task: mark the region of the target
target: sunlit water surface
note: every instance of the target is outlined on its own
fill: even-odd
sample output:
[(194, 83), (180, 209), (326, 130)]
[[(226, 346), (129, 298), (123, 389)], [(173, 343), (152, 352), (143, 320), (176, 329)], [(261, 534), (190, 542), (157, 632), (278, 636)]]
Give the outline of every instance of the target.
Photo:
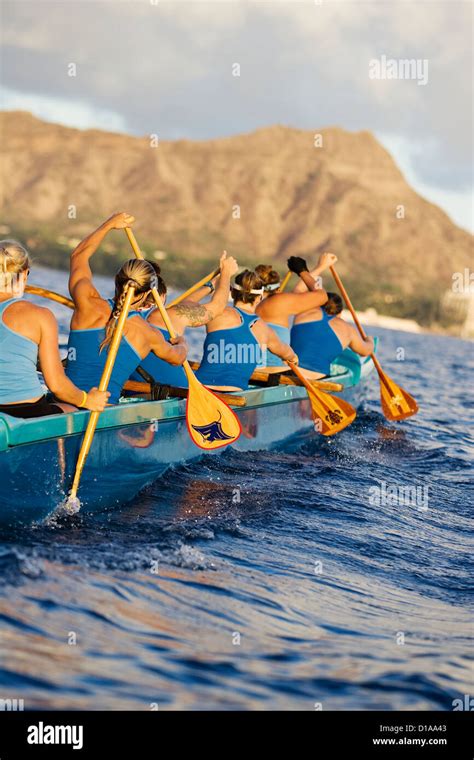
[[(472, 693), (469, 596), (472, 573), (472, 526), (469, 501), (472, 494), (473, 411), (471, 393), (473, 361), (472, 345), (453, 339), (380, 330), (382, 364), (420, 403), (419, 415), (399, 425), (390, 424), (381, 416), (375, 377), (355, 425), (333, 439), (308, 443), (295, 453), (266, 452), (224, 455), (174, 469), (120, 511), (91, 518), (86, 515), (58, 528), (38, 527), (0, 537), (0, 698), (24, 698), (25, 708), (102, 709), (313, 709), (320, 703), (324, 709), (452, 709), (452, 700)], [(419, 504), (374, 504), (374, 487), (380, 488), (418, 485)], [(66, 293), (65, 274), (36, 269), (34, 281)], [(63, 307), (55, 307), (65, 341), (69, 314)], [(198, 357), (199, 337), (198, 330), (188, 336)], [(395, 360), (400, 346), (405, 352), (405, 361)], [(103, 293), (111, 289), (102, 281)]]

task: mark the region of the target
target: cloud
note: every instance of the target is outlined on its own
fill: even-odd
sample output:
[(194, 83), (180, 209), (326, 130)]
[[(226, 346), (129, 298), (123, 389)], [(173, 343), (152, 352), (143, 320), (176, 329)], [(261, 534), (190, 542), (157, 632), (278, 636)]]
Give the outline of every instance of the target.
[[(7, 105), (20, 94), (36, 113), (54, 113), (66, 104), (67, 119), (77, 118), (79, 126), (91, 119), (101, 128), (124, 129), (135, 134), (157, 133), (163, 138), (206, 138), (233, 134), (276, 123), (312, 129), (336, 124), (349, 129), (368, 129), (400, 138), (419, 182), (454, 193), (464, 192), (471, 182), (472, 134), (472, 56), (470, 40), (472, 5), (462, 2), (321, 2), (260, 2), (153, 0), (86, 0), (55, 3), (44, 0), (3, 1), (2, 81), (7, 89)], [(368, 75), (369, 60), (382, 57), (428, 59), (430, 81), (423, 87), (412, 80), (371, 80)], [(77, 65), (77, 77), (69, 77), (66, 68), (71, 61)], [(232, 64), (240, 63), (240, 78), (232, 75)]]

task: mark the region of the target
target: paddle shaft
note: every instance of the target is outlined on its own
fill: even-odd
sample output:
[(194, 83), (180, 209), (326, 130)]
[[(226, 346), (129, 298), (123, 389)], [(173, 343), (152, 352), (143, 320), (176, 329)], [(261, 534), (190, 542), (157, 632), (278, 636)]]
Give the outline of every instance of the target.
[(288, 366), (289, 366), (296, 376), (305, 387), (309, 393), (313, 392), (314, 393), (316, 389), (312, 386), (309, 380), (304, 376), (303, 372), (299, 369), (297, 365), (293, 363), (287, 361)]
[(280, 293), (284, 291), (292, 275), (292, 271), (288, 271), (283, 280), (278, 290)]
[[(224, 393), (214, 392), (214, 395), (224, 401), (230, 406), (245, 407), (247, 402), (244, 396), (230, 394)], [(152, 389), (150, 383), (128, 380), (124, 387), (126, 391), (150, 394)], [(167, 386), (163, 386), (169, 390), (169, 397), (187, 398), (189, 389), (177, 386)]]
[(187, 298), (220, 274), (220, 268), (217, 268), (197, 282), (181, 295), (176, 298), (169, 304), (168, 308), (175, 306)]
[[(158, 292), (157, 288), (152, 288), (152, 294), (171, 339), (176, 338), (176, 333), (173, 327), (167, 311), (164, 306), (161, 298)], [(127, 227), (126, 226), (125, 231), (136, 257), (140, 259), (144, 258), (131, 228)], [(194, 378), (194, 374), (191, 369), (189, 363), (186, 359), (182, 366), (189, 381)]]
[(70, 299), (53, 291), (34, 285), (26, 285), (25, 291), (31, 294), (40, 296), (51, 300), (66, 306), (74, 310), (74, 302)]
[[(106, 391), (108, 387), (120, 344), (125, 324), (131, 304), (135, 294), (135, 287), (129, 287), (126, 295), (125, 302), (114, 332), (109, 348), (106, 362), (99, 385), (99, 391)], [(85, 462), (91, 447), (100, 412), (92, 412), (89, 419), (77, 461), (73, 484), (68, 498), (73, 499), (77, 496), (80, 481)]]
[[(315, 388), (325, 391), (331, 391), (340, 392), (344, 390), (343, 384), (335, 382), (327, 381), (309, 380), (310, 384)], [(268, 384), (274, 373), (269, 373), (259, 370), (255, 370), (250, 378), (250, 382), (260, 382)], [(285, 373), (278, 374), (279, 385), (297, 386), (301, 386), (301, 382), (298, 378), (290, 376)]]
[[(249, 382), (262, 383), (269, 384), (270, 379), (275, 375), (278, 375), (279, 385), (297, 386), (301, 386), (302, 382), (296, 377), (289, 375), (284, 372), (280, 373), (270, 373), (260, 370), (254, 370), (250, 378)], [(308, 380), (311, 386), (324, 392), (332, 391), (337, 392), (342, 392), (345, 386), (341, 383), (328, 381)], [(199, 369), (200, 361), (190, 361), (191, 368), (195, 371)], [(269, 387), (273, 387), (271, 384)]]
[[(334, 267), (330, 266), (331, 273), (342, 296), (349, 310), (362, 338), (366, 341), (367, 336), (359, 320), (351, 302), (347, 292), (339, 276)], [(374, 353), (370, 354), (379, 375), (382, 379), (384, 375), (382, 368), (377, 358)]]
[[(151, 289), (151, 291), (162, 318), (164, 322), (171, 339), (175, 339), (176, 334), (170, 320), (161, 298), (156, 287)], [(132, 248), (136, 257), (136, 258), (144, 260), (143, 254), (142, 254), (133, 232), (130, 227), (126, 227), (125, 231)]]

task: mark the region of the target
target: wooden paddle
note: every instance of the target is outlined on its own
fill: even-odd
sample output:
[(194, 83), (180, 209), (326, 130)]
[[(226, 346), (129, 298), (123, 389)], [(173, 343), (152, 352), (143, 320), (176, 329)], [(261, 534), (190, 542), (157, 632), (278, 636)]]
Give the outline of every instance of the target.
[[(266, 385), (271, 385), (272, 379), (275, 375), (278, 377), (278, 385), (298, 386), (302, 386), (301, 380), (285, 372), (281, 373), (270, 373), (260, 370), (254, 370), (250, 379), (250, 383), (262, 383)], [(309, 380), (308, 382), (315, 388), (323, 391), (324, 392), (342, 392), (344, 389), (344, 384), (331, 381), (317, 380)]]
[(34, 285), (26, 285), (25, 291), (31, 294), (40, 296), (44, 297), (73, 309), (74, 309), (74, 302), (70, 299), (53, 291)]
[[(144, 394), (150, 394), (152, 390), (150, 383), (146, 382), (134, 381), (128, 380), (124, 386), (124, 390), (130, 392)], [(247, 405), (247, 401), (244, 396), (232, 394), (215, 392), (215, 395), (226, 402), (230, 406), (243, 407)], [(175, 397), (182, 398), (187, 398), (188, 394), (188, 389), (182, 387), (165, 385), (160, 387), (165, 389), (167, 395), (162, 399)]]
[(314, 387), (297, 366), (287, 361), (289, 366), (306, 389), (310, 400), (316, 429), (326, 436), (331, 436), (341, 431), (353, 422), (356, 416), (356, 411), (349, 403), (342, 399), (334, 397)]
[[(70, 513), (78, 512), (81, 506), (77, 494), (85, 462), (90, 450), (100, 413), (101, 412), (92, 412), (89, 419), (79, 454), (72, 486), (67, 500), (63, 508)], [(99, 385), (99, 391), (106, 391), (111, 377), (131, 303), (134, 297), (135, 291), (135, 287), (129, 287), (126, 296), (123, 308), (115, 328), (108, 352), (107, 358)]]
[(280, 293), (284, 291), (293, 273), (290, 271), (288, 271), (281, 283), (279, 288), (278, 291)]
[[(418, 412), (418, 405), (414, 398), (385, 374), (376, 356), (372, 352), (371, 356), (380, 379), (380, 393), (382, 410), (386, 418), (390, 420), (397, 421), (410, 417)], [(338, 288), (349, 310), (361, 336), (365, 340), (367, 336), (359, 321), (348, 295), (339, 276), (333, 267), (329, 267)]]
[[(207, 451), (219, 448), (235, 442), (241, 434), (241, 426), (238, 418), (226, 403), (198, 381), (191, 368), (188, 361), (184, 361), (183, 367), (188, 381), (189, 388), (186, 407), (186, 417), (189, 434), (196, 445)], [(175, 338), (176, 334), (156, 288), (152, 288), (152, 293), (167, 330), (171, 338)], [(125, 231), (136, 257), (144, 259), (132, 230), (126, 226)]]
[(187, 298), (220, 274), (220, 268), (217, 268), (197, 282), (181, 295), (177, 297), (169, 304), (167, 308), (175, 306)]
[[(260, 370), (254, 370), (250, 378), (249, 384), (258, 383), (274, 387), (279, 384), (283, 385), (296, 386), (300, 387), (304, 384), (298, 378), (284, 372), (271, 373)], [(314, 388), (326, 391), (342, 392), (344, 389), (344, 384), (331, 381), (319, 380), (307, 380)], [(191, 368), (196, 371), (200, 367), (200, 362), (196, 361), (189, 361)], [(278, 383), (272, 383), (272, 378), (278, 378)]]

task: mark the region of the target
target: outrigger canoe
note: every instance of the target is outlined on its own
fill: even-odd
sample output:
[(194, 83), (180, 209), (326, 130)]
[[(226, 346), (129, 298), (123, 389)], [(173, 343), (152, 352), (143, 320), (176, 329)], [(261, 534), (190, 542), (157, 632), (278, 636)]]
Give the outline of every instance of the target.
[[(128, 398), (106, 409), (100, 416), (90, 454), (83, 473), (79, 494), (83, 511), (90, 512), (112, 509), (131, 501), (143, 488), (155, 481), (171, 466), (192, 461), (204, 455), (189, 437), (186, 424), (185, 400), (177, 398), (156, 401)], [(78, 411), (73, 413), (23, 420), (0, 413), (0, 524), (4, 527), (11, 525), (28, 525), (42, 521), (56, 511), (66, 498), (71, 484), (83, 434), (89, 417), (89, 411)], [(284, 447), (318, 435), (314, 428), (309, 401), (305, 387), (278, 385), (274, 387), (253, 387), (241, 393), (246, 405), (235, 410), (242, 424), (242, 434), (232, 449), (243, 452)], [(344, 387), (339, 394), (357, 408), (362, 400), (368, 377), (374, 369), (370, 358), (361, 358), (347, 348), (331, 366), (331, 381), (336, 381)], [(206, 455), (219, 456), (219, 450)]]

